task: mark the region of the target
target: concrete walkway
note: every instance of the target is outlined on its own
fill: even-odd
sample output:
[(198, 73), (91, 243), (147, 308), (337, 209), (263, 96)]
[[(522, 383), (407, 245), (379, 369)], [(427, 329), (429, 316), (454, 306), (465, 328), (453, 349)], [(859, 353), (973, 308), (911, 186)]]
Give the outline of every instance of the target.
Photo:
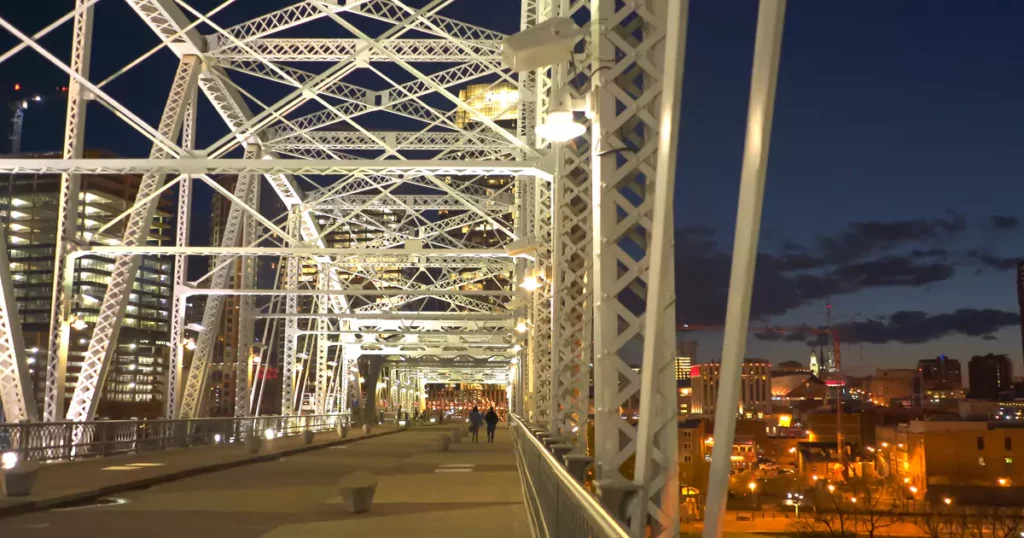
[[(391, 537), (423, 537), (484, 536), (488, 538), (527, 538), (530, 534), (508, 429), (500, 428), (496, 444), (453, 444), (449, 452), (437, 452), (438, 429), (427, 427), (284, 457), (275, 461), (244, 466), (160, 484), (147, 489), (119, 494), (125, 504), (46, 511), (0, 520), (0, 537), (9, 538), (79, 535), (182, 538), (188, 536), (303, 538), (350, 536)], [(368, 514), (352, 515), (343, 511), (335, 484), (344, 476), (360, 468), (376, 473), (380, 479), (373, 509)]]
[[(7, 498), (0, 493), (0, 517), (79, 502), (85, 499), (153, 485), (160, 482), (262, 461), (269, 461), (280, 456), (313, 448), (304, 444), (301, 436), (290, 436), (265, 442), (260, 452), (255, 455), (249, 454), (241, 443), (213, 445), (181, 449), (173, 449), (68, 462), (43, 463), (32, 497)], [(313, 446), (327, 446), (350, 442), (365, 437), (361, 430), (353, 427), (344, 440), (333, 432), (320, 432), (315, 435)], [(375, 436), (398, 432), (397, 426), (377, 426), (370, 435)]]

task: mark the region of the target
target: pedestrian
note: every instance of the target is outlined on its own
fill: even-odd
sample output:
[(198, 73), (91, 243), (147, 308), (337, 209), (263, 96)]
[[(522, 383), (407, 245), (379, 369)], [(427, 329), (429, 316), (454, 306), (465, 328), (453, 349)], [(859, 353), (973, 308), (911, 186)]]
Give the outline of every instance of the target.
[(473, 443), (478, 443), (478, 435), (480, 426), (483, 421), (483, 417), (479, 411), (478, 407), (474, 406), (469, 416), (470, 430), (471, 436)]
[(499, 422), (499, 418), (492, 405), (484, 418), (487, 425), (487, 443), (493, 443), (497, 424)]

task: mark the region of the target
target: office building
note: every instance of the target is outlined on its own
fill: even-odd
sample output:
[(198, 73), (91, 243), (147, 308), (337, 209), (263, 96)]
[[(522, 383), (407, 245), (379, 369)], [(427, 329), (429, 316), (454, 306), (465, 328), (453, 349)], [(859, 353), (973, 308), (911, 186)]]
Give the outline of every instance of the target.
[(918, 361), (918, 370), (921, 374), (922, 387), (925, 392), (926, 397), (939, 392), (944, 392), (952, 390), (962, 390), (964, 386), (964, 379), (961, 373), (961, 365), (957, 360), (941, 355), (933, 359)]
[[(60, 180), (60, 174), (14, 174), (0, 177), (0, 221), (7, 235), (11, 270), (37, 401), (41, 403), (43, 397), (50, 322)], [(163, 413), (169, 352), (169, 330), (174, 260), (169, 257), (143, 256), (123, 320), (117, 344), (96, 415), (108, 418), (157, 417)], [(118, 221), (99, 234), (99, 229), (134, 204), (140, 178), (132, 175), (82, 175), (78, 205), (78, 240), (103, 245), (120, 245), (126, 220)], [(97, 317), (100, 304), (108, 288), (113, 264), (113, 257), (90, 254), (76, 258), (73, 288), (73, 315), (86, 324), (83, 329), (72, 329), (67, 370), (65, 401), (70, 401)], [(162, 246), (173, 245), (173, 203), (161, 197), (150, 231), (148, 244)], [(85, 158), (111, 157), (106, 152), (86, 151)], [(41, 158), (54, 158), (58, 155), (35, 155)]]
[(990, 353), (983, 356), (973, 356), (968, 363), (969, 387), (969, 394), (971, 398), (984, 399), (996, 399), (1001, 392), (1012, 390), (1013, 377), (1012, 372), (1012, 365), (1007, 355), (995, 355)]
[[(749, 418), (762, 416), (771, 411), (771, 365), (764, 359), (745, 359), (742, 368), (739, 406), (737, 411), (741, 415)], [(692, 395), (691, 414), (713, 414), (719, 390), (720, 363), (708, 363), (695, 366), (691, 375)]]
[(976, 495), (983, 497), (989, 495), (993, 499), (1004, 498), (1022, 484), (1021, 467), (1024, 463), (1024, 429), (1014, 425), (1005, 425), (999, 422), (971, 421), (946, 421), (934, 420), (916, 420), (896, 425), (877, 427), (878, 472), (882, 476), (896, 476), (898, 481), (917, 488), (916, 498), (920, 499), (932, 489), (942, 493), (936, 497), (951, 495), (959, 504), (970, 504), (974, 501), (986, 501), (982, 498), (970, 499)]
[(894, 400), (915, 399), (919, 404), (920, 398), (920, 372), (915, 369), (901, 369), (892, 368), (888, 369), (876, 369), (875, 373), (866, 381), (867, 400), (877, 405), (891, 406)]

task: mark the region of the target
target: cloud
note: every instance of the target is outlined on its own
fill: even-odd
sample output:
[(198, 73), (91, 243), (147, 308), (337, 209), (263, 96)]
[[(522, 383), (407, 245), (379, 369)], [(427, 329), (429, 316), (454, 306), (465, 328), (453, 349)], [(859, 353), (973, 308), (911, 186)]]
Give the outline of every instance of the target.
[[(949, 237), (965, 227), (960, 217), (954, 216), (947, 219), (904, 221), (893, 226), (883, 223), (857, 222), (836, 236), (818, 239), (815, 244), (826, 245), (825, 250), (810, 250), (791, 242), (784, 242), (781, 253), (758, 253), (751, 309), (753, 319), (779, 315), (823, 297), (852, 293), (868, 288), (911, 286), (925, 286), (949, 279), (955, 272), (953, 265), (941, 259), (940, 249), (929, 249), (927, 257), (884, 252), (901, 245), (893, 238), (932, 238)], [(720, 324), (724, 320), (732, 255), (716, 241), (716, 230), (705, 225), (676, 231), (676, 266), (679, 318), (689, 323)], [(839, 244), (849, 244), (856, 252), (839, 253), (833, 257), (826, 255), (826, 250), (838, 248)]]
[(1018, 227), (1020, 221), (1019, 217), (1011, 216), (993, 215), (984, 223), (983, 228), (996, 231), (1002, 231), (1013, 230)]
[(986, 250), (977, 249), (973, 249), (966, 252), (966, 256), (969, 261), (978, 265), (983, 269), (998, 271), (1003, 271), (1016, 269), (1021, 260), (1020, 258), (1006, 258), (997, 256)]
[(931, 219), (917, 219), (889, 222), (880, 222), (872, 221), (851, 223), (847, 230), (834, 236), (826, 236), (818, 239), (818, 248), (825, 258), (841, 263), (861, 258), (910, 243), (943, 240), (948, 239), (961, 233), (967, 228), (966, 219), (962, 214), (950, 211), (946, 217)]
[(990, 341), (995, 341), (999, 339), (994, 335), (990, 334), (981, 336), (982, 341), (983, 340)]
[(959, 309), (950, 313), (932, 315), (919, 311), (898, 311), (884, 320), (869, 320), (844, 324), (838, 327), (840, 341), (844, 343), (869, 343), (882, 344), (892, 342), (915, 344), (951, 335), (958, 334), (986, 339), (994, 339), (992, 333), (1004, 327), (1018, 325), (1021, 321), (1018, 313), (992, 309)]

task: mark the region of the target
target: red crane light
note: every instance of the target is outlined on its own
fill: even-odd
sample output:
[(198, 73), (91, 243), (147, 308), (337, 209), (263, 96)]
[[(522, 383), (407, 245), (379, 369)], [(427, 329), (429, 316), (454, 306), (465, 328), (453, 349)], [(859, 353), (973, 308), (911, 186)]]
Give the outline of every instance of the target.
[(15, 83), (14, 85), (14, 89), (15, 91), (19, 91), (21, 90), (21, 86), (20, 83)]

